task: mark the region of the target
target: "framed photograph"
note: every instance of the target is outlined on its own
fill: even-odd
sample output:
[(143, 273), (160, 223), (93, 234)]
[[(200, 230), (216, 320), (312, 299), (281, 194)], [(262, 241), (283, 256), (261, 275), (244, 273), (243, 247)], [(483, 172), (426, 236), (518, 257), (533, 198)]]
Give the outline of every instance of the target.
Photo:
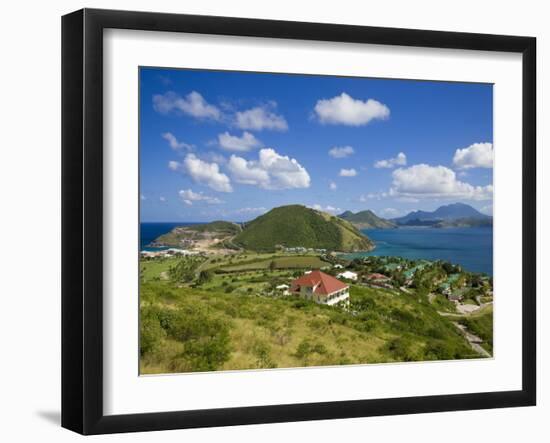
[(83, 434), (93, 434), (536, 405), (536, 233), (535, 74), (535, 38), (231, 18), (84, 9), (62, 17), (63, 190), (62, 426)]

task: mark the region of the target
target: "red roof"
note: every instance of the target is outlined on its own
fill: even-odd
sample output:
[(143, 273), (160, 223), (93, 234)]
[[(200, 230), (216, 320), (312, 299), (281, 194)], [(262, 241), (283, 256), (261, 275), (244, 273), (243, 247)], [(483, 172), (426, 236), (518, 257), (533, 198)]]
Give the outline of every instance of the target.
[(378, 273), (373, 273), (367, 276), (369, 277), (366, 277), (370, 280), (389, 280), (390, 278), (382, 274)]
[(327, 295), (343, 289), (348, 288), (348, 285), (333, 277), (318, 270), (316, 270), (302, 276), (295, 280), (291, 284), (291, 291), (295, 292), (299, 291), (301, 286), (310, 287), (316, 287), (314, 291), (315, 294), (323, 295)]

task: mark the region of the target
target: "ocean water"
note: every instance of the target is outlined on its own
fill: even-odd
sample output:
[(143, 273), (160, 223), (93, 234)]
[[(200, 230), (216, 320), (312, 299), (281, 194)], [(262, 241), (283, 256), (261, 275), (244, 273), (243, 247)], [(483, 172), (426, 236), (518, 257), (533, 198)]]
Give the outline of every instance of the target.
[(376, 248), (372, 251), (364, 253), (345, 254), (351, 258), (363, 256), (398, 256), (410, 259), (443, 260), (456, 264), (460, 264), (465, 270), (473, 272), (482, 272), (493, 276), (493, 231), (492, 227), (474, 228), (433, 228), (423, 227), (417, 228), (380, 229), (361, 231), (375, 242)]

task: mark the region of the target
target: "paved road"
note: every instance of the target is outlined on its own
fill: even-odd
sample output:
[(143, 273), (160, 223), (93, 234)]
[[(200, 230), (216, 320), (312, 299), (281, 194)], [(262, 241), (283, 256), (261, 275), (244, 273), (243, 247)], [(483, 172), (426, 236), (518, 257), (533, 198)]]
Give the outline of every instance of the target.
[(481, 355), (485, 357), (492, 357), (490, 353), (487, 351), (479, 344), (483, 342), (481, 338), (472, 333), (463, 325), (457, 322), (452, 322), (461, 332), (469, 343), (472, 348)]

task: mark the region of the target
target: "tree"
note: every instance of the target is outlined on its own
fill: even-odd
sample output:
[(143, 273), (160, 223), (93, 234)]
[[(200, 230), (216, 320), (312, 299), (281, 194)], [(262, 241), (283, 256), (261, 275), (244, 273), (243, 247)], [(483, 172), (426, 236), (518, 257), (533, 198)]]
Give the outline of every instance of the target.
[(269, 269), (272, 273), (276, 268), (276, 262), (273, 260), (272, 260), (269, 265)]
[(209, 270), (202, 270), (199, 275), (198, 282), (200, 285), (207, 283), (211, 281), (213, 277), (212, 272)]

